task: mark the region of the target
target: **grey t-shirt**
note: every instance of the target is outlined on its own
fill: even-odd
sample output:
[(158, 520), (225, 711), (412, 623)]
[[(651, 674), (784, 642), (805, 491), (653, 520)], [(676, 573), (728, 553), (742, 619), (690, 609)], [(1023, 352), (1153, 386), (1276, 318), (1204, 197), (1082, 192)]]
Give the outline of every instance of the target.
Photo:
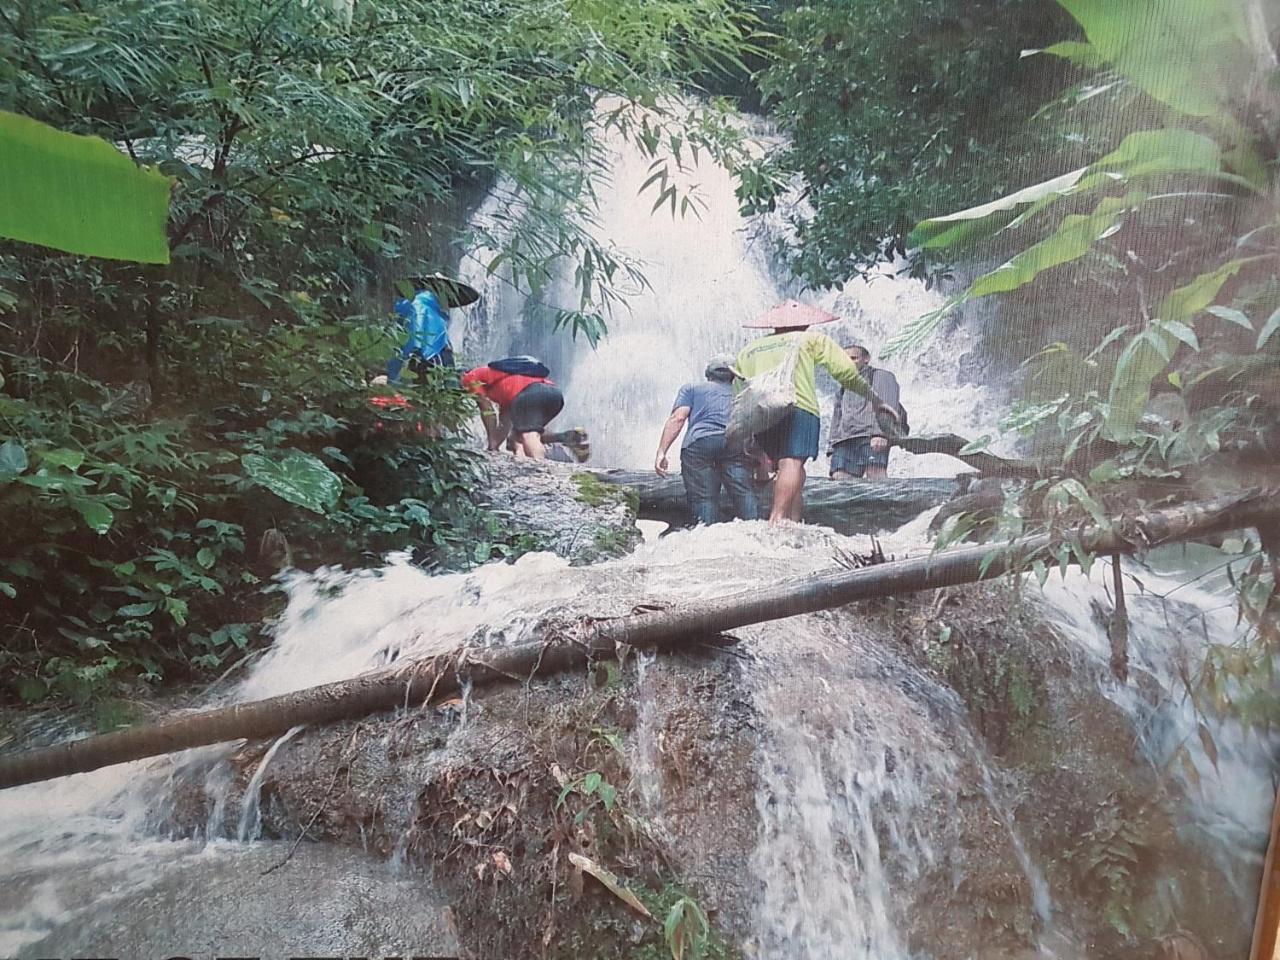
[(678, 393), (673, 408), (690, 407), (690, 412), (682, 445), (682, 450), (695, 441), (704, 437), (722, 435), (727, 427), (733, 400), (732, 384), (713, 381), (683, 384)]
[[(832, 445), (847, 440), (885, 435), (871, 402), (859, 395), (841, 388), (837, 395), (828, 442)], [(899, 402), (899, 386), (895, 376), (887, 371), (867, 366), (862, 371), (883, 403), (896, 408)]]

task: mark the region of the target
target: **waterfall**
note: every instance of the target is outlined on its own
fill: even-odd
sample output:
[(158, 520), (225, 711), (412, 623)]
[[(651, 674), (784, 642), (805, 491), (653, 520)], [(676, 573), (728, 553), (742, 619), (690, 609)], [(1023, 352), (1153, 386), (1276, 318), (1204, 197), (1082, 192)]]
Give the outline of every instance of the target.
[[(788, 960), (917, 960), (920, 938), (946, 930), (948, 904), (973, 904), (974, 843), (1001, 866), (1012, 911), (1028, 918), (1028, 941), (1069, 945), (1075, 918), (1025, 834), (1015, 785), (975, 732), (957, 695), (918, 663), (906, 645), (868, 632), (861, 608), (845, 608), (741, 630), (742, 643), (752, 654), (738, 675), (758, 719), (755, 852), (744, 866), (754, 884), (744, 938), (758, 956)], [(761, 523), (736, 523), (673, 533), (612, 562), (579, 568), (547, 553), (435, 577), (394, 555), (378, 570), (323, 569), (282, 578), (288, 606), (275, 624), (273, 644), (229, 698), (250, 701), (345, 678), (404, 659), (448, 651), (472, 637), (496, 645), (526, 640), (543, 616), (618, 616), (646, 596), (676, 603), (756, 589), (832, 569), (837, 551), (863, 552), (867, 542), (811, 527), (772, 529)], [(648, 211), (652, 200), (636, 195), (650, 162), (636, 150), (610, 139), (612, 178), (602, 189), (596, 234), (642, 260), (649, 286), (607, 317), (612, 334), (596, 349), (551, 331), (534, 317), (539, 308), (482, 267), (483, 250), (466, 261), (466, 278), (485, 293), (480, 306), (454, 314), (454, 343), (473, 362), (506, 353), (536, 353), (548, 361), (568, 400), (556, 426), (586, 426), (598, 465), (647, 468), (678, 386), (699, 378), (708, 355), (736, 351), (750, 336), (739, 324), (797, 290), (769, 258), (777, 219), (742, 220), (728, 174), (704, 162), (695, 173), (706, 207), (682, 219)], [(1232, 720), (1201, 717), (1181, 689), (1179, 661), (1199, 662), (1209, 642), (1229, 643), (1239, 635), (1221, 576), (1179, 588), (1195, 571), (1190, 560), (1163, 556), (1130, 570), (1146, 590), (1129, 598), (1134, 680), (1120, 685), (1107, 672), (1108, 643), (1092, 605), (1108, 600), (1102, 570), (1052, 579), (1035, 601), (1070, 649), (1073, 682), (1093, 685), (1127, 717), (1143, 757), (1162, 770), (1177, 758), (1179, 827), (1194, 831), (1236, 884), (1212, 905), (1230, 919), (1250, 911), (1277, 760), (1275, 739), (1248, 733)], [(227, 778), (218, 748), (0, 792), (0, 855), (10, 877), (0, 884), (0, 955), (18, 955), (58, 928), (85, 925), (131, 891), (211, 855), (248, 856), (238, 843), (164, 839), (153, 829), (177, 770), (198, 768), (215, 801), (206, 836), (224, 829)], [(916, 432), (990, 433), (1006, 404), (997, 386), (986, 381), (973, 317), (961, 315), (926, 351), (893, 362)], [(845, 318), (827, 329), (838, 339), (857, 338), (874, 351), (906, 323), (941, 298), (890, 268), (815, 301)], [(641, 657), (638, 717), (629, 753), (644, 814), (660, 818), (666, 797), (658, 782), (660, 710), (645, 674), (657, 666)], [(894, 450), (890, 475), (953, 475), (964, 465), (941, 455), (918, 457)], [(928, 513), (884, 537), (885, 549), (898, 556), (927, 553)], [(261, 779), (292, 731), (263, 757), (244, 802), (241, 834), (252, 833)], [(567, 274), (541, 294), (547, 303), (575, 306)], [(497, 190), (476, 216), (493, 217), (511, 202)]]
[[(578, 306), (570, 264), (536, 303), (516, 291), (502, 269), (491, 275), (483, 268), (495, 251), (474, 250), (463, 259), (462, 275), (484, 293), (481, 304), (454, 314), (452, 336), (462, 355), (475, 363), (506, 354), (529, 353), (545, 358), (565, 393), (566, 404), (554, 427), (583, 426), (590, 432), (594, 462), (607, 467), (650, 468), (661, 429), (681, 384), (702, 379), (705, 361), (716, 353), (735, 353), (757, 333), (741, 326), (785, 298), (800, 295), (797, 283), (779, 275), (774, 258), (775, 240), (784, 230), (782, 215), (745, 219), (739, 213), (732, 175), (708, 159), (683, 176), (703, 205), (681, 217), (664, 209), (651, 213), (652, 197), (637, 191), (650, 172), (651, 158), (613, 132), (604, 135), (610, 177), (599, 191), (599, 211), (591, 233), (640, 262), (649, 288), (631, 291), (624, 307), (604, 310), (610, 334), (597, 348), (549, 328), (544, 305)], [(884, 365), (898, 376), (914, 433), (953, 432), (972, 437), (992, 432), (1004, 406), (1001, 392), (983, 379), (975, 332), (960, 321), (955, 323), (920, 354)], [(839, 342), (859, 340), (874, 353), (906, 322), (943, 303), (943, 296), (919, 281), (899, 278), (900, 262), (847, 285), (844, 291), (807, 297), (843, 319), (820, 328)], [(916, 456), (894, 448), (889, 475), (952, 476), (969, 468), (958, 460), (938, 454)], [(496, 190), (476, 216), (498, 234), (498, 218), (516, 217), (506, 188)], [(820, 382), (823, 410), (830, 411), (836, 385), (823, 374)], [(777, 142), (767, 130), (756, 129), (759, 150)], [(811, 469), (826, 473), (825, 455)], [(823, 450), (830, 416), (824, 416)]]

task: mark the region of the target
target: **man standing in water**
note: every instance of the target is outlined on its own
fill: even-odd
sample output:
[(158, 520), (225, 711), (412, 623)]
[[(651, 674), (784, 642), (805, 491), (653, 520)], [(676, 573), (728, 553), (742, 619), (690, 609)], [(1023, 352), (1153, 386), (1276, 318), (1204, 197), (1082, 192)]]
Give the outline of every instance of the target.
[[(889, 439), (875, 409), (867, 398), (841, 387), (835, 401), (828, 450), (831, 460), (831, 478), (848, 479), (866, 477), (869, 481), (886, 479), (889, 451)], [(848, 344), (845, 349), (865, 380), (888, 407), (899, 411), (899, 385), (893, 373), (870, 366), (870, 352), (861, 344)]]
[(841, 386), (868, 399), (874, 409), (897, 422), (897, 412), (883, 402), (859, 373), (858, 368), (834, 340), (820, 333), (809, 331), (809, 326), (834, 321), (837, 317), (816, 308), (790, 299), (744, 327), (772, 329), (772, 333), (755, 340), (739, 353), (735, 366), (740, 377), (751, 378), (778, 367), (795, 351), (794, 405), (780, 421), (756, 437), (756, 441), (778, 466), (769, 520), (771, 524), (801, 521), (803, 512), (804, 462), (817, 456), (820, 430), (819, 408), (817, 403), (815, 365), (822, 365)]
[(734, 516), (753, 521), (759, 514), (751, 478), (752, 464), (741, 447), (727, 444), (725, 432), (733, 399), (732, 383), (735, 378), (732, 356), (717, 356), (706, 365), (704, 382), (684, 384), (679, 390), (671, 413), (663, 428), (655, 460), (655, 472), (662, 477), (667, 477), (669, 462), (666, 453), (678, 435), (688, 426), (681, 449), (681, 473), (691, 518), (694, 523), (711, 524), (719, 520), (720, 492), (722, 485), (732, 501)]

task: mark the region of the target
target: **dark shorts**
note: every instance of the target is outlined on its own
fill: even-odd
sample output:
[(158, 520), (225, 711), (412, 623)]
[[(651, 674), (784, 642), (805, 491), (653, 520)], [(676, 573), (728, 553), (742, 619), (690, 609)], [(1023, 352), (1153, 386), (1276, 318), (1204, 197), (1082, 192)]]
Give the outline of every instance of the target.
[(889, 455), (888, 449), (880, 453), (872, 451), (870, 437), (861, 437), (839, 442), (834, 446), (830, 461), (831, 473), (844, 472), (856, 477), (864, 476), (868, 466), (887, 467)]
[(815, 414), (794, 407), (780, 422), (763, 433), (756, 436), (756, 441), (769, 457), (775, 461), (786, 458), (805, 460), (815, 458), (818, 452), (820, 429), (820, 420)]
[(564, 398), (558, 387), (545, 383), (532, 383), (524, 388), (515, 398), (510, 407), (509, 412), (513, 431), (518, 434), (543, 431), (549, 421), (559, 414), (564, 405)]

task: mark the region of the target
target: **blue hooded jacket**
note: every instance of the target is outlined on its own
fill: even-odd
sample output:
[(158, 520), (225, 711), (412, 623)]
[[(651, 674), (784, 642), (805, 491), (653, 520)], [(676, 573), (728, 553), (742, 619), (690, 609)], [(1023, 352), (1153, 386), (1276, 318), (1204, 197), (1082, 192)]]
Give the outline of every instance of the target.
[(447, 318), (435, 293), (428, 290), (419, 290), (411, 300), (400, 298), (395, 303), (395, 312), (405, 318), (408, 338), (399, 355), (388, 362), (388, 379), (394, 382), (398, 379), (404, 362), (415, 354), (428, 361), (450, 347)]

